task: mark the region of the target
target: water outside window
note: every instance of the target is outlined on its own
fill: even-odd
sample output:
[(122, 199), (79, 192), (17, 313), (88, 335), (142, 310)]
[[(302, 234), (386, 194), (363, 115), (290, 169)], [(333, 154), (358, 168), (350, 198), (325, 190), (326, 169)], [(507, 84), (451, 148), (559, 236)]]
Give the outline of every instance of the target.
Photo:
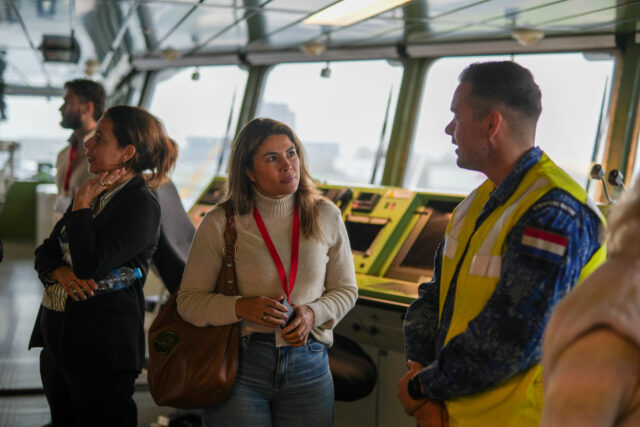
[(235, 66), (190, 67), (176, 71), (166, 71), (163, 79), (156, 84), (148, 110), (162, 120), (169, 136), (175, 140), (179, 147), (179, 155), (172, 178), (178, 189), (185, 209), (189, 209), (215, 175), (226, 175), (226, 162), (228, 158), (228, 146), (221, 157), (223, 144), (233, 140), (238, 115), (241, 105), (247, 76), (247, 72)]
[[(335, 183), (370, 184), (376, 161), (378, 165), (374, 182), (379, 184), (384, 166), (384, 152), (388, 144), (403, 67), (393, 66), (383, 60), (322, 63), (282, 64), (274, 67), (268, 75), (258, 115), (283, 121), (292, 127), (302, 142), (306, 152), (310, 171), (313, 177), (323, 182)], [(383, 123), (388, 120), (386, 130), (383, 134)]]
[[(536, 143), (558, 164), (566, 170), (583, 186), (587, 185), (592, 160), (599, 161), (598, 155), (592, 159), (600, 122), (603, 94), (608, 106), (608, 96), (614, 65), (613, 59), (588, 60), (581, 54), (548, 54), (501, 56), (443, 58), (435, 62), (428, 70), (411, 154), (404, 182), (405, 187), (467, 194), (486, 178), (482, 173), (459, 169), (456, 164), (455, 148), (451, 142), (451, 137), (444, 133), (444, 129), (451, 119), (450, 104), (454, 91), (458, 84), (458, 76), (465, 67), (473, 62), (493, 60), (514, 60), (530, 70), (541, 89), (543, 110), (537, 128)], [(599, 135), (606, 135), (606, 123), (602, 123)]]

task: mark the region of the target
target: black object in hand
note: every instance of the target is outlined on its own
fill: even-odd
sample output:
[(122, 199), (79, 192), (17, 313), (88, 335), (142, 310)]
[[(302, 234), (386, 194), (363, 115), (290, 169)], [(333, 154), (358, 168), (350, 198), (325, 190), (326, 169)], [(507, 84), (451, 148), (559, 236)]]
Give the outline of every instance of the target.
[(296, 312), (286, 299), (283, 299), (281, 303), (286, 306), (288, 311), (287, 314), (288, 317), (285, 323), (281, 328), (283, 328), (287, 326), (294, 318), (296, 316)]

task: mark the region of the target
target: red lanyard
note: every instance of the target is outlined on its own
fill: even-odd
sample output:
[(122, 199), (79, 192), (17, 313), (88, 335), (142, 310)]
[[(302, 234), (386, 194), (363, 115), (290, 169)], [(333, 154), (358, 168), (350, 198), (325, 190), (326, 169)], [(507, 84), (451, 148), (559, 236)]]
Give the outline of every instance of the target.
[(75, 141), (71, 145), (71, 147), (69, 157), (69, 161), (67, 169), (65, 174), (65, 178), (63, 187), (64, 191), (68, 191), (69, 190), (70, 178), (72, 167), (72, 163), (76, 153), (76, 146)]
[(282, 287), (287, 296), (288, 301), (290, 294), (293, 289), (297, 273), (298, 264), (299, 242), (299, 217), (297, 203), (294, 207), (292, 234), (292, 249), (289, 282), (289, 286), (287, 286), (287, 282), (285, 270), (283, 264), (271, 239), (259, 212), (254, 205), (253, 216), (275, 264), (279, 274)]

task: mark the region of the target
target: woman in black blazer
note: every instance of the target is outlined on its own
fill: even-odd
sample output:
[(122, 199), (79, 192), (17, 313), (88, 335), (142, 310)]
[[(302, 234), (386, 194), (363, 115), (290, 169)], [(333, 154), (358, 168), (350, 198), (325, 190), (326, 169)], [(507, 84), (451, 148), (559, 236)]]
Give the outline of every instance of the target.
[[(53, 426), (136, 426), (137, 410), (132, 398), (135, 379), (141, 370), (145, 354), (143, 323), (144, 317), (144, 301), (142, 289), (159, 234), (160, 207), (150, 188), (156, 187), (165, 180), (177, 157), (177, 147), (167, 136), (160, 121), (141, 108), (117, 106), (106, 111), (97, 126), (95, 135), (85, 142), (89, 171), (98, 175), (79, 189), (72, 204), (46, 240), (36, 250), (35, 268), (45, 287), (42, 303), (31, 338), (30, 347), (43, 347), (40, 357), (40, 370), (45, 393), (50, 407)], [(129, 287), (111, 293), (96, 295), (96, 282), (112, 270), (122, 266), (141, 269), (142, 277)], [(152, 174), (143, 176), (143, 170)]]

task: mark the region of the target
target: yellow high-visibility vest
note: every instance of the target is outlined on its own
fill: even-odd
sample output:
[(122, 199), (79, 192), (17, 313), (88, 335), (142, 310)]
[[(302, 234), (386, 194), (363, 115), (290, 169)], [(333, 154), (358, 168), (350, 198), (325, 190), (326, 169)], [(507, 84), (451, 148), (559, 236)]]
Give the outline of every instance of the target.
[[(598, 213), (604, 225), (604, 218), (597, 207), (587, 196), (587, 192), (565, 172), (557, 166), (543, 153), (541, 160), (527, 172), (515, 191), (504, 205), (497, 207), (474, 234), (475, 223), (495, 186), (488, 179), (471, 194), (455, 209), (446, 231), (440, 284), (439, 315), (441, 320), (444, 303), (454, 274), (469, 240), (468, 250), (458, 274), (451, 322), (445, 341), (445, 345), (455, 336), (465, 331), (469, 322), (478, 316), (493, 293), (499, 280), (508, 234), (532, 205), (550, 190), (559, 187)], [(538, 425), (543, 402), (542, 379), (542, 367), (538, 364), (485, 391), (472, 395), (445, 401), (452, 426), (471, 426), (475, 427), (490, 426), (512, 426), (522, 427)], [(605, 261), (607, 253), (603, 244), (582, 269), (578, 283)]]

